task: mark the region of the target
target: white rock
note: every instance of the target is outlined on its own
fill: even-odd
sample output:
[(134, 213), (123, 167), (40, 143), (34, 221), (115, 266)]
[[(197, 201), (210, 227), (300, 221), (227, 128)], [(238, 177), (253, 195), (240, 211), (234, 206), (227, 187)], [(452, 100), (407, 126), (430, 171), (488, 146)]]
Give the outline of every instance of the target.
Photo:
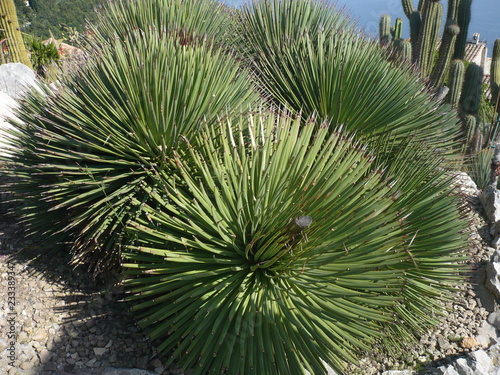
[(490, 260), (490, 262), (486, 267), (486, 286), (496, 298), (500, 298), (500, 250), (497, 249), (494, 253)]
[(488, 185), (479, 196), (482, 205), (485, 210), (486, 215), (490, 222), (494, 223), (500, 220), (500, 191), (495, 188), (494, 186)]
[(18, 63), (0, 64), (0, 91), (5, 93), (17, 100), (17, 99), (21, 98), (30, 87), (36, 87), (38, 84), (34, 71), (25, 65)]
[(482, 327), (479, 329), (478, 334), (475, 338), (476, 340), (480, 345), (484, 347), (488, 347), (493, 344), (497, 344), (497, 331), (495, 327), (486, 321), (484, 321)]
[(385, 371), (381, 374), (384, 375), (413, 375), (416, 373), (411, 370), (388, 370), (390, 371)]
[(500, 312), (493, 312), (491, 313), (490, 313), (487, 319), (488, 323), (489, 323), (494, 326), (498, 329), (500, 328)]
[(488, 355), (484, 350), (478, 350), (470, 354), (471, 358), (476, 362), (472, 365), (476, 373), (482, 371), (486, 374), (488, 374), (492, 366), (492, 361)]
[(453, 175), (454, 179), (454, 183), (457, 188), (468, 195), (478, 195), (479, 191), (475, 182), (474, 181), (467, 173), (463, 172), (454, 172)]
[(475, 374), (473, 369), (470, 368), (466, 359), (464, 358), (460, 358), (458, 359), (457, 359), (454, 365), (454, 367), (458, 372), (461, 375), (484, 375), (482, 374)]
[(460, 375), (451, 365), (447, 367), (443, 366), (440, 366), (438, 369), (439, 372), (440, 370), (440, 375)]
[(94, 349), (93, 347), (94, 354), (99, 357), (99, 356), (103, 356), (107, 349), (106, 348), (96, 347)]

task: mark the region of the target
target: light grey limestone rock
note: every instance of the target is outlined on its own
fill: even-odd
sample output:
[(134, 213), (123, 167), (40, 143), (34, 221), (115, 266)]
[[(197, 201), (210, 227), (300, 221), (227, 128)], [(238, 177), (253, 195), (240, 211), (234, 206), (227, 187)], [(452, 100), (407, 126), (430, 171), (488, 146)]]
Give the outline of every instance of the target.
[(492, 361), (488, 355), (484, 350), (478, 350), (472, 353), (471, 353), (470, 357), (472, 358), (473, 362), (472, 368), (474, 369), (476, 373), (480, 372), (478, 373), (484, 372), (486, 375), (489, 374), (490, 370), (492, 366)]
[(479, 374), (474, 374), (474, 370), (470, 367), (469, 366), (467, 359), (463, 358), (458, 358), (460, 359), (457, 359), (454, 365), (454, 367), (460, 375), (481, 375)]
[(478, 330), (478, 334), (475, 338), (478, 343), (479, 344), (483, 347), (488, 347), (493, 344), (497, 344), (498, 336), (496, 328), (492, 325), (486, 321), (484, 321), (482, 327)]
[(485, 210), (486, 215), (489, 220), (494, 223), (500, 219), (500, 191), (493, 186), (492, 185), (488, 185), (479, 196), (482, 205)]
[(20, 63), (0, 64), (0, 91), (5, 93), (16, 100), (20, 99), (28, 89), (34, 86), (36, 87), (38, 83), (34, 71), (25, 65)]
[(488, 323), (489, 323), (494, 326), (498, 329), (500, 329), (500, 312), (493, 312), (491, 313), (490, 313), (487, 319)]
[(486, 282), (485, 284), (490, 291), (497, 299), (500, 298), (500, 251), (498, 248), (492, 256), (489, 263), (486, 268)]
[(448, 366), (441, 366), (438, 368), (439, 374), (440, 375), (461, 375), (453, 368), (454, 367), (450, 365)]
[(479, 191), (476, 184), (472, 178), (465, 172), (454, 172), (453, 175), (454, 179), (453, 182), (455, 187), (461, 192), (467, 195), (476, 196), (479, 194)]

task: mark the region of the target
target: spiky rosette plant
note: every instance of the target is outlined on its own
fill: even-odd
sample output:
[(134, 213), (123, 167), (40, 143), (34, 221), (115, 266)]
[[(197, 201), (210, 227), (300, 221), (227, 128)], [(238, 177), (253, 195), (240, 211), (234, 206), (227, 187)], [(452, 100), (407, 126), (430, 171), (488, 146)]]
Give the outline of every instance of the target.
[(134, 198), (144, 202), (148, 198), (139, 187), (147, 178), (146, 171), (156, 165), (164, 163), (173, 147), (179, 147), (179, 138), (196, 132), (201, 121), (213, 122), (219, 113), (230, 113), (228, 107), (238, 111), (259, 98), (252, 90), (248, 77), (232, 59), (208, 46), (181, 46), (165, 34), (159, 35), (154, 31), (131, 31), (124, 40), (118, 39), (103, 47), (77, 72), (63, 79), (56, 91), (47, 90), (44, 96), (31, 96), (21, 103), (18, 115), (23, 124), (16, 124), (17, 129), (12, 140), (15, 147), (8, 159), (13, 165), (9, 173), (19, 179), (8, 188), (19, 194), (19, 199), (23, 201), (22, 215), (31, 233), (44, 237), (44, 243), (69, 241), (75, 260), (90, 263), (95, 272), (119, 265), (120, 247), (124, 240), (123, 229), (129, 217), (133, 216), (141, 207), (131, 203)]
[[(244, 118), (236, 125), (222, 121), (219, 127), (207, 128), (186, 156), (175, 152), (170, 164), (181, 178), (177, 180), (160, 168), (154, 174), (158, 184), (144, 187), (156, 204), (145, 204), (142, 215), (131, 222), (130, 231), (136, 241), (126, 254), (129, 296), (140, 317), (139, 322), (159, 344), (158, 349), (193, 374), (303, 374), (305, 369), (314, 374), (325, 373), (324, 361), (339, 372), (396, 324), (398, 332), (411, 337), (415, 328), (406, 322), (417, 320), (421, 328), (434, 319), (429, 310), (447, 295), (462, 267), (451, 256), (464, 245), (458, 232), (462, 227), (453, 198), (444, 194), (437, 203), (434, 187), (441, 188), (444, 171), (437, 177), (425, 177), (429, 187), (423, 189), (428, 203), (425, 217), (421, 217), (421, 227), (435, 226), (436, 237), (424, 237), (415, 253), (412, 239), (419, 236), (416, 229), (409, 238), (407, 217), (411, 215), (413, 198), (405, 198), (407, 204), (399, 204), (402, 185), (388, 179), (374, 165), (374, 156), (341, 129), (330, 129), (328, 124), (264, 113)], [(422, 185), (422, 174), (407, 174), (405, 184)], [(409, 146), (407, 156), (419, 159), (419, 148)]]
[(97, 12), (97, 21), (90, 26), (90, 34), (87, 40), (92, 45), (105, 43), (115, 38), (123, 38), (132, 30), (155, 30), (159, 33), (167, 33), (172, 37), (176, 38), (179, 43), (185, 45), (189, 44), (212, 43), (222, 46), (229, 36), (228, 31), (232, 20), (228, 15), (228, 8), (217, 0), (150, 0), (146, 1), (140, 0), (111, 0)]
[[(268, 0), (245, 7), (242, 13), (241, 37), (248, 51), (254, 51), (248, 58), (254, 66), (257, 84), (277, 103), (310, 116), (314, 114), (320, 118), (328, 118), (334, 126), (344, 126), (347, 130), (355, 132), (368, 142), (390, 132), (393, 141), (402, 141), (409, 136), (427, 141), (429, 146), (443, 148), (446, 143), (457, 135), (457, 119), (451, 108), (434, 103), (410, 66), (396, 67), (389, 61), (376, 43), (370, 42), (345, 22), (332, 22), (324, 29), (307, 24), (301, 17), (302, 7), (317, 2), (306, 0), (288, 1)], [(327, 19), (334, 18), (335, 9), (326, 7), (323, 11), (332, 15), (323, 17)], [(303, 31), (299, 33), (286, 32), (296, 28)], [(261, 28), (260, 24), (276, 26)]]

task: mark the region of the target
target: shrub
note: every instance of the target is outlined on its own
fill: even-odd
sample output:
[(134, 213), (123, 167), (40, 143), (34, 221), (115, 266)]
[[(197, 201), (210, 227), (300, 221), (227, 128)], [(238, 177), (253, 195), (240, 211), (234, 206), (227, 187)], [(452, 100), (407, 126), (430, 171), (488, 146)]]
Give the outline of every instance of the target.
[(177, 147), (180, 137), (197, 131), (200, 121), (213, 122), (219, 114), (231, 109), (239, 110), (259, 98), (251, 89), (248, 77), (231, 58), (207, 46), (181, 46), (166, 35), (159, 35), (154, 32), (131, 31), (125, 40), (116, 40), (101, 49), (77, 72), (62, 79), (60, 87), (53, 92), (47, 89), (44, 97), (33, 95), (23, 102), (18, 116), (25, 125), (19, 125), (14, 140), (16, 149), (9, 158), (14, 163), (10, 173), (18, 177), (20, 182), (11, 187), (24, 200), (23, 216), (30, 232), (44, 237), (44, 241), (69, 242), (76, 261), (89, 262), (95, 272), (118, 267), (124, 227), (128, 219), (141, 209), (130, 202), (138, 193), (142, 202), (149, 198), (138, 188), (147, 177), (146, 171), (154, 166), (163, 164), (173, 147)]
[[(374, 165), (374, 156), (343, 129), (331, 129), (327, 124), (264, 113), (241, 119), (239, 123), (207, 128), (196, 140), (197, 147), (190, 147), (189, 155), (174, 153), (170, 165), (176, 173), (153, 172), (158, 183), (144, 187), (155, 203), (145, 205), (142, 214), (130, 222), (130, 231), (136, 241), (126, 254), (129, 261), (125, 265), (131, 278), (127, 283), (142, 326), (148, 328), (151, 339), (158, 339), (158, 349), (196, 374), (229, 373), (302, 374), (305, 369), (317, 375), (325, 372), (322, 360), (341, 372), (347, 362), (355, 362), (361, 350), (369, 350), (376, 339), (395, 332), (400, 333), (398, 347), (410, 335), (434, 322), (441, 308), (438, 302), (447, 297), (462, 268), (458, 263), (464, 238), (458, 233), (465, 225), (459, 220), (455, 199), (445, 194), (452, 189), (442, 173), (426, 184), (420, 182), (421, 174), (404, 176), (421, 187), (428, 204), (414, 204), (414, 198), (400, 197), (400, 184), (390, 183)], [(409, 238), (408, 218), (416, 208), (420, 224)], [(419, 159), (419, 148), (408, 147), (407, 156)]]

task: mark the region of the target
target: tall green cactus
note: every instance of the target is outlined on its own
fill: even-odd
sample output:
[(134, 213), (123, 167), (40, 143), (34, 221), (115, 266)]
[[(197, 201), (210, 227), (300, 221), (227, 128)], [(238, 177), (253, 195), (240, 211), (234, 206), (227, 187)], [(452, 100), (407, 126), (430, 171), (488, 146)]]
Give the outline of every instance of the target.
[(456, 22), (452, 19), (448, 19), (444, 32), (440, 47), (438, 61), (434, 67), (430, 82), (431, 87), (441, 87), (445, 81), (448, 73), (454, 51), (455, 43), (458, 34), (459, 36), (460, 29)]
[(437, 87), (443, 85), (446, 79), (451, 61), (455, 58), (464, 59), (456, 56), (459, 49), (459, 55), (464, 55), (465, 48), (467, 41), (467, 33), (470, 16), (471, 0), (448, 0), (448, 5), (446, 17), (446, 25), (436, 64), (436, 48), (443, 16), (443, 6), (439, 0), (420, 0), (416, 11), (412, 0), (401, 0), (404, 11), (409, 20), (410, 26), (410, 40), (412, 44), (412, 62), (420, 69), (422, 77), (429, 80), (429, 87)]
[(403, 22), (401, 18), (397, 18), (393, 27), (391, 27), (391, 34), (393, 39), (392, 40), (394, 41), (402, 38)]
[(402, 0), (402, 2), (403, 10), (408, 19), (410, 18), (412, 14), (415, 10), (413, 4), (413, 0)]
[(492, 95), (491, 100), (492, 103), (495, 107), (497, 112), (500, 114), (500, 39), (496, 39), (494, 44), (491, 67), (490, 74), (490, 86)]
[(469, 114), (465, 116), (463, 121), (464, 129), (464, 134), (466, 135), (467, 145), (469, 148), (468, 153), (473, 154), (477, 153), (482, 149), (483, 141), (483, 137), (482, 133), (479, 128), (480, 120), (477, 116)]
[(408, 40), (398, 39), (393, 42), (394, 47), (393, 50), (394, 54), (394, 58), (399, 61), (411, 62), (412, 56), (412, 46), (411, 44)]
[(410, 28), (410, 39), (412, 47), (412, 61), (414, 62), (417, 60), (418, 54), (417, 44), (421, 26), (422, 20), (421, 13), (417, 11), (413, 11), (415, 12), (412, 12), (409, 18)]
[(465, 75), (464, 85), (462, 91), (460, 99), (460, 107), (463, 112), (469, 114), (474, 115), (478, 114), (482, 96), (482, 82), (484, 74), (483, 68), (478, 65), (472, 62), (467, 68)]
[(380, 45), (385, 46), (389, 44), (391, 39), (391, 19), (389, 15), (385, 14), (381, 16), (379, 23), (379, 39)]
[(454, 60), (451, 65), (449, 79), (449, 92), (447, 98), (447, 102), (456, 108), (459, 106), (460, 96), (462, 89), (464, 80), (465, 72), (465, 66), (462, 60)]
[(461, 31), (457, 38), (454, 57), (456, 59), (465, 59), (465, 49), (467, 42), (469, 24), (471, 19), (471, 10), (472, 0), (460, 0), (457, 12), (457, 21)]
[(448, 0), (448, 6), (447, 19), (449, 20), (451, 19), (456, 21), (458, 18), (458, 9), (460, 2), (460, 0)]
[(432, 0), (428, 0), (423, 3), (422, 14), (422, 23), (417, 44), (417, 53), (418, 55), (416, 63), (420, 70), (423, 77), (427, 77), (431, 74), (437, 42), (439, 38), (439, 33), (441, 25), (442, 19), (443, 8), (441, 3)]
[(13, 0), (0, 0), (0, 34), (4, 33), (7, 49), (8, 50), (11, 62), (19, 62), (32, 68), (29, 56), (26, 50), (18, 22), (15, 5)]
[[(443, 6), (439, 0), (419, 0), (417, 9), (414, 5), (413, 0), (401, 0), (403, 9), (410, 22), (410, 39), (412, 47), (412, 57), (411, 61), (420, 71), (422, 79), (427, 80), (428, 88), (441, 92), (444, 85), (448, 84), (449, 92), (444, 99), (460, 111), (463, 122), (463, 128), (473, 135), (469, 136), (467, 152), (477, 152), (481, 142), (478, 137), (480, 125), (485, 121), (478, 116), (483, 93), (482, 89), (483, 69), (475, 64), (470, 64), (465, 73), (464, 61), (468, 30), (471, 17), (471, 8), (472, 0), (447, 0), (446, 24), (438, 53), (436, 49), (443, 15)], [(491, 90), (495, 99), (500, 97), (500, 58), (497, 57), (497, 63), (492, 63), (492, 73)], [(395, 54), (400, 54), (403, 46), (399, 44), (394, 47)], [(500, 41), (495, 44), (497, 56), (500, 55)], [(499, 104), (496, 108), (500, 115)]]

